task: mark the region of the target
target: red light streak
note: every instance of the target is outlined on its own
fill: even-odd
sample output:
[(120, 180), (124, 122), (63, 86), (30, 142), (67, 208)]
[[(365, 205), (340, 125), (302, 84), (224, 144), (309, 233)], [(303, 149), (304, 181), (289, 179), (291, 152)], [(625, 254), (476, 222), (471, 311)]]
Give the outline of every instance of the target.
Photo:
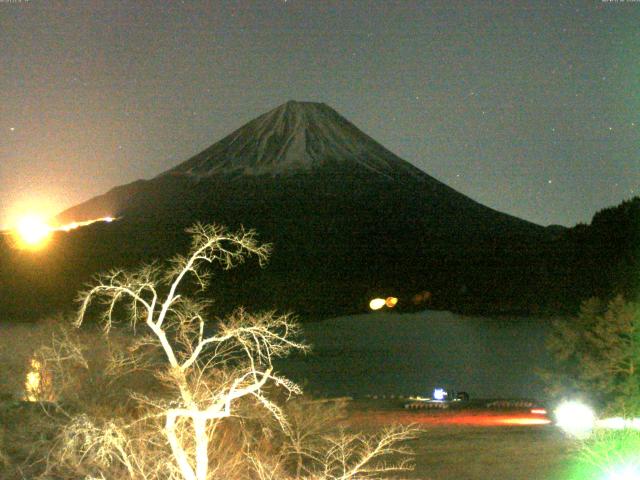
[(476, 426), (513, 426), (536, 425), (543, 425), (551, 423), (549, 419), (531, 416), (530, 414), (526, 414), (519, 412), (509, 414), (485, 414), (455, 415), (448, 418), (443, 418), (441, 423), (446, 424), (450, 424)]
[(551, 424), (551, 420), (538, 414), (533, 414), (526, 411), (498, 412), (478, 410), (474, 411), (464, 410), (462, 411), (431, 412), (417, 411), (389, 411), (385, 412), (379, 411), (358, 415), (354, 420), (368, 424), (374, 423), (382, 425), (391, 423), (414, 424), (440, 426), (450, 425), (476, 427), (506, 427), (529, 426), (539, 426)]

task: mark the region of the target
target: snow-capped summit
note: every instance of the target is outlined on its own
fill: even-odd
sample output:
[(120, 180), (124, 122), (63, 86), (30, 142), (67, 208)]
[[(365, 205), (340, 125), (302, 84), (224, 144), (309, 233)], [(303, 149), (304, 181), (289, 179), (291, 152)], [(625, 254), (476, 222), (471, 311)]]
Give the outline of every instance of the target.
[(352, 167), (357, 165), (373, 172), (390, 177), (395, 177), (402, 173), (418, 177), (425, 174), (407, 162), (399, 158), (360, 130), (325, 103), (289, 101), (249, 122), (207, 149), (163, 174), (176, 175), (186, 175), (199, 178), (220, 174), (267, 175), (285, 175), (293, 173), (306, 172), (322, 167), (339, 166), (346, 163)]

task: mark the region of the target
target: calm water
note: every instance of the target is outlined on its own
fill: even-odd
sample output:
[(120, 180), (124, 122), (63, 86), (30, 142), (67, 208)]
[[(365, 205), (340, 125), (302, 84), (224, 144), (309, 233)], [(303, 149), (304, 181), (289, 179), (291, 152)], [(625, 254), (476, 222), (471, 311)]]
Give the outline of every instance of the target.
[(289, 377), (304, 384), (308, 392), (323, 395), (403, 395), (416, 394), (429, 395), (436, 385), (466, 391), (473, 397), (520, 397), (544, 399), (543, 387), (534, 370), (549, 365), (549, 358), (544, 347), (544, 340), (551, 324), (548, 320), (530, 319), (499, 320), (479, 317), (466, 317), (446, 312), (427, 311), (415, 314), (375, 313), (337, 318), (303, 326), (307, 342), (313, 345), (314, 352), (304, 358), (292, 358), (280, 363), (278, 368)]

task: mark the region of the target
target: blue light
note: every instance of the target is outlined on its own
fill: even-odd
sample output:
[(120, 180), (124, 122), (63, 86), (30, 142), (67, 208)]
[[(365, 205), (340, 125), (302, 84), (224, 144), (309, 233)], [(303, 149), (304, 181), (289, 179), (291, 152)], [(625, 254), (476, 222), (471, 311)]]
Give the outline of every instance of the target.
[(439, 401), (443, 401), (447, 395), (446, 391), (442, 388), (436, 388), (433, 393), (433, 399)]

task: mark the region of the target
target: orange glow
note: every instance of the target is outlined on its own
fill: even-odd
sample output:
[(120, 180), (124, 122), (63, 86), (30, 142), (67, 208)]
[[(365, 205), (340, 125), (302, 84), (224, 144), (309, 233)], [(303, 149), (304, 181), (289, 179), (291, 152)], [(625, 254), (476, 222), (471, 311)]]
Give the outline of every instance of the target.
[(60, 231), (66, 232), (98, 222), (104, 222), (109, 223), (115, 220), (112, 216), (102, 217), (97, 219), (71, 223), (55, 227), (51, 226), (42, 216), (31, 214), (23, 217), (18, 220), (12, 230), (16, 243), (17, 247), (23, 249), (38, 250), (46, 246), (53, 232)]
[(97, 219), (84, 221), (80, 222), (72, 222), (68, 224), (57, 227), (55, 230), (60, 231), (68, 232), (81, 227), (90, 225), (97, 222), (104, 222), (109, 223), (115, 220), (113, 217), (108, 216), (106, 217), (102, 217)]
[(476, 426), (524, 426), (543, 425), (550, 424), (551, 420), (520, 413), (508, 414), (500, 414), (486, 413), (484, 414), (459, 414), (448, 418), (444, 418), (442, 423)]
[(423, 303), (428, 303), (431, 299), (432, 295), (431, 292), (427, 291), (423, 291), (419, 293), (418, 293), (412, 297), (412, 300), (411, 300), (414, 305), (419, 305)]
[(500, 423), (506, 425), (546, 425), (551, 423), (551, 420), (544, 418), (539, 418), (522, 417), (518, 418), (510, 418), (500, 419)]
[(39, 249), (45, 246), (51, 235), (52, 229), (44, 219), (37, 215), (27, 215), (19, 220), (15, 228), (15, 233), (19, 244), (22, 248), (35, 249), (33, 250)]
[(392, 308), (395, 307), (398, 302), (398, 298), (394, 297), (388, 297), (385, 301), (385, 303), (388, 308)]

